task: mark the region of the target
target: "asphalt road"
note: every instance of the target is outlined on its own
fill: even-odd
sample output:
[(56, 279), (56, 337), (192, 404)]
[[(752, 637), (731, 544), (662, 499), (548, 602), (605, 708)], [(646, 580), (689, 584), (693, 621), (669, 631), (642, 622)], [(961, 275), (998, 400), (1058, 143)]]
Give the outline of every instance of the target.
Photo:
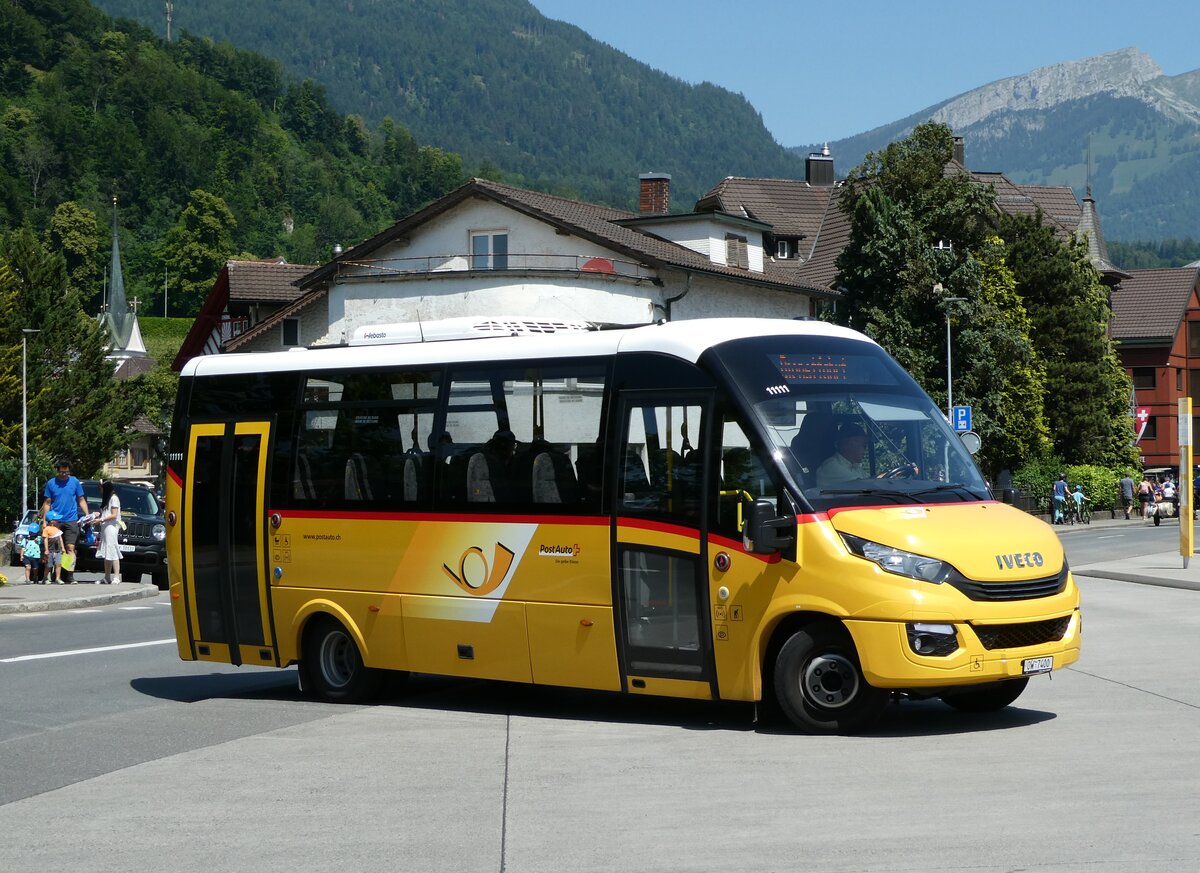
[[(1083, 578), (1085, 650), (1078, 665), (1035, 680), (1014, 707), (990, 716), (967, 716), (934, 701), (891, 706), (877, 730), (857, 737), (808, 737), (775, 722), (755, 723), (750, 707), (664, 701), (421, 677), (408, 694), (372, 708), (306, 702), (295, 690), (294, 672), (183, 663), (174, 654), (164, 597), (125, 607), (0, 617), (0, 866), (5, 872), (71, 870), (505, 871), (718, 870), (904, 871), (1186, 871), (1199, 869), (1200, 684), (1195, 677), (1200, 608), (1197, 592)], [(1109, 549), (1099, 530), (1063, 534), (1069, 548)]]

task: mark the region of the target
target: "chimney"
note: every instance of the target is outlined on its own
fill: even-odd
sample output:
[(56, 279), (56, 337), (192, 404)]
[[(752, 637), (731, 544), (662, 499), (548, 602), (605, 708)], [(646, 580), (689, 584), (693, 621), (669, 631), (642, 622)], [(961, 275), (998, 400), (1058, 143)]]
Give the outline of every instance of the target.
[(661, 214), (669, 213), (671, 175), (663, 173), (644, 173), (639, 176), (639, 212), (644, 215)]
[(953, 136), (953, 156), (954, 160), (965, 167), (965, 144), (964, 137), (960, 136)]
[(806, 161), (806, 180), (811, 187), (831, 187), (834, 183), (834, 165), (828, 145), (826, 143), (820, 152), (810, 153)]

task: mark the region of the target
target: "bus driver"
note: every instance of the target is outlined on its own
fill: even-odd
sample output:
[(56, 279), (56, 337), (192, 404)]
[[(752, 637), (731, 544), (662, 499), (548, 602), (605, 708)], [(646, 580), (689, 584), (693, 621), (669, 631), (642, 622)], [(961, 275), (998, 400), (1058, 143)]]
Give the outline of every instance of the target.
[(838, 431), (835, 441), (836, 451), (816, 469), (816, 485), (821, 488), (846, 481), (869, 478), (864, 461), (866, 453), (866, 433), (858, 424), (844, 424)]

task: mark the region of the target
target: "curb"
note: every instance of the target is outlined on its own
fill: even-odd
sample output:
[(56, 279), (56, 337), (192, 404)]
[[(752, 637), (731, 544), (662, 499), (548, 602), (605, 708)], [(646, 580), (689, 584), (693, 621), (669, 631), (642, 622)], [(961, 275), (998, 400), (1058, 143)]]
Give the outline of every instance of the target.
[(133, 590), (117, 592), (100, 591), (96, 593), (50, 600), (27, 601), (12, 603), (0, 603), (0, 615), (28, 613), (92, 607), (154, 597), (161, 593), (156, 585), (143, 583)]
[(1153, 586), (1196, 591), (1200, 591), (1200, 582), (1194, 582), (1187, 580), (1175, 580), (1158, 576), (1152, 576), (1136, 573), (1108, 570), (1085, 568), (1072, 569), (1072, 573), (1077, 576), (1095, 578)]

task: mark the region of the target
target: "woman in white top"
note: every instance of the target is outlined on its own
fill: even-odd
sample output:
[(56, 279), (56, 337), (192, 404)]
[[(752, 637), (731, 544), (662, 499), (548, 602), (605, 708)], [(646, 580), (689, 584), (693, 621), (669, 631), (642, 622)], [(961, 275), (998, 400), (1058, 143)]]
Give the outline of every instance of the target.
[(102, 505), (98, 521), (100, 525), (100, 533), (97, 545), (97, 558), (105, 561), (103, 584), (114, 584), (120, 582), (120, 553), (118, 543), (119, 528), (121, 520), (121, 510), (120, 503), (111, 481), (105, 481), (102, 485), (101, 501)]

